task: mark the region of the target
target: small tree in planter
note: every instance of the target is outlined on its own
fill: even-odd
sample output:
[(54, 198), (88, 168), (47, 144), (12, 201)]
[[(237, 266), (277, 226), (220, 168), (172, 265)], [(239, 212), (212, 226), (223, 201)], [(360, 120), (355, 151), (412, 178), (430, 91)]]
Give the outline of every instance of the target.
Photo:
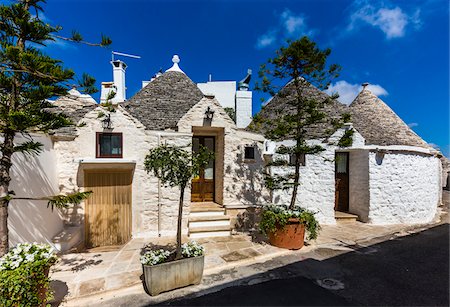
[[(285, 165), (294, 166), (294, 172), (283, 176), (266, 174), (266, 186), (270, 189), (292, 189), (290, 205), (280, 206), (268, 206), (263, 209), (260, 227), (269, 237), (270, 242), (277, 246), (295, 249), (303, 247), (305, 224), (309, 234), (309, 239), (315, 239), (320, 227), (314, 216), (313, 212), (300, 208), (296, 204), (300, 175), (301, 157), (306, 154), (311, 155), (321, 153), (324, 149), (319, 145), (311, 145), (306, 142), (306, 129), (325, 121), (327, 116), (323, 110), (324, 106), (334, 100), (337, 95), (320, 100), (311, 94), (312, 86), (322, 90), (326, 89), (333, 78), (337, 77), (341, 67), (334, 64), (327, 67), (326, 60), (330, 53), (330, 49), (321, 50), (306, 36), (276, 51), (276, 57), (268, 60), (268, 65), (262, 65), (259, 74), (262, 79), (261, 83), (257, 84), (257, 88), (265, 92), (285, 98), (290, 109), (280, 113), (276, 119), (272, 120), (258, 116), (254, 120), (253, 125), (263, 125), (267, 128), (265, 134), (267, 138), (276, 141), (291, 139), (295, 141), (294, 146), (281, 146), (277, 148), (277, 154), (286, 154), (292, 157), (289, 162), (285, 161), (274, 161), (267, 166)], [(289, 98), (283, 90), (288, 82), (293, 91)]]
[[(161, 180), (162, 184), (180, 188), (180, 194), (178, 210), (177, 231), (176, 248), (174, 252), (161, 249), (148, 251), (141, 258), (144, 270), (144, 275), (147, 289), (151, 295), (156, 295), (161, 292), (193, 284), (200, 283), (203, 272), (203, 266), (204, 262), (203, 255), (204, 250), (203, 247), (194, 242), (181, 244), (181, 234), (184, 194), (186, 188), (192, 178), (199, 175), (200, 171), (205, 168), (214, 157), (214, 153), (201, 146), (198, 152), (189, 152), (178, 146), (169, 145), (163, 144), (151, 150), (145, 159), (145, 169), (153, 174)], [(181, 278), (176, 276), (181, 271)]]

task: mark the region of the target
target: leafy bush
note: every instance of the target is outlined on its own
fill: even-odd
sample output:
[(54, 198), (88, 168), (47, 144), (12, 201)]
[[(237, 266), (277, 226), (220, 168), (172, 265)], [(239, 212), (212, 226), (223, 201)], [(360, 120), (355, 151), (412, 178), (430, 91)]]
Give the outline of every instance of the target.
[(204, 253), (204, 247), (194, 241), (193, 241), (186, 243), (182, 244), (182, 254), (183, 258), (187, 258), (194, 257), (202, 256)]
[(33, 244), (26, 243), (24, 244), (19, 244), (0, 259), (0, 306), (39, 306), (52, 298), (51, 292), (45, 290), (49, 289), (48, 269), (56, 262), (57, 258), (52, 249), (49, 245), (33, 243)]
[[(151, 250), (147, 251), (141, 256), (140, 260), (142, 264), (151, 266), (162, 263), (173, 261), (175, 260), (175, 251), (170, 251), (162, 249), (158, 249), (156, 250)], [(192, 242), (185, 243), (181, 245), (182, 258), (186, 258), (202, 256), (204, 253), (204, 247), (194, 241), (190, 241)]]
[(154, 250), (148, 251), (143, 255), (141, 256), (140, 260), (142, 264), (151, 266), (154, 265), (166, 262), (166, 261), (169, 257), (171, 253), (172, 252), (162, 249), (158, 249), (160, 250)]
[(287, 206), (279, 205), (268, 205), (263, 208), (261, 218), (259, 225), (260, 228), (263, 233), (266, 234), (274, 232), (279, 228), (285, 227), (288, 223), (290, 218), (295, 218), (299, 219), (300, 223), (304, 224), (306, 231), (308, 235), (307, 240), (313, 240), (317, 238), (320, 227), (318, 222), (315, 217), (315, 213), (309, 210), (296, 206), (295, 206), (293, 210), (287, 208)]

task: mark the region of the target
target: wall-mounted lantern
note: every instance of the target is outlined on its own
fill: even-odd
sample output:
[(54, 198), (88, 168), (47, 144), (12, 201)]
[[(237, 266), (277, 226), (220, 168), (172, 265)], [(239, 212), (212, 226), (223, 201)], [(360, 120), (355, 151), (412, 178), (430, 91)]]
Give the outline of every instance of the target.
[(213, 110), (208, 106), (205, 112), (205, 118), (208, 120), (212, 120), (214, 115), (214, 110)]
[(110, 116), (110, 114), (106, 114), (108, 115), (105, 115), (104, 119), (102, 119), (101, 124), (102, 124), (102, 128), (105, 129), (112, 129), (112, 122)]

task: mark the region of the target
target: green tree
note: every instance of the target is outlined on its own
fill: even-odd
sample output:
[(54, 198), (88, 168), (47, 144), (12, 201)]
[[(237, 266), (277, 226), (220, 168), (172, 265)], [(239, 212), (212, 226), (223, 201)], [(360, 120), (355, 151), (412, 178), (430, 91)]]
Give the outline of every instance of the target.
[(151, 149), (144, 162), (146, 171), (152, 173), (161, 180), (162, 184), (172, 187), (180, 187), (180, 192), (177, 227), (177, 236), (176, 255), (175, 259), (179, 259), (182, 257), (181, 248), (181, 230), (183, 206), (185, 188), (193, 177), (198, 176), (201, 170), (205, 168), (214, 157), (214, 153), (201, 145), (198, 152), (188, 152), (181, 147), (163, 144), (155, 148)]
[[(10, 189), (12, 157), (15, 153), (34, 154), (39, 154), (43, 145), (33, 140), (29, 132), (44, 132), (73, 124), (66, 116), (52, 111), (52, 106), (47, 99), (66, 94), (74, 75), (72, 70), (64, 68), (61, 61), (50, 57), (43, 52), (48, 42), (58, 39), (63, 39), (80, 43), (85, 43), (79, 33), (74, 31), (71, 37), (58, 36), (58, 32), (63, 29), (59, 26), (52, 26), (41, 19), (43, 0), (19, 0), (7, 5), (0, 5), (0, 142), (0, 256), (8, 251), (8, 205), (12, 199), (22, 199), (26, 197), (16, 197)], [(50, 206), (64, 207), (71, 203), (79, 203), (88, 196), (88, 192), (80, 192), (67, 195), (50, 196), (45, 198)], [(79, 86), (80, 90), (89, 93), (94, 93), (95, 79), (87, 75), (82, 76)], [(15, 138), (19, 134), (27, 136), (28, 141), (16, 145)], [(106, 46), (112, 42), (109, 38), (102, 36), (101, 43), (89, 45)]]
[(328, 87), (332, 80), (338, 76), (341, 67), (335, 64), (327, 66), (326, 61), (331, 51), (330, 49), (320, 50), (315, 43), (305, 36), (298, 40), (289, 42), (287, 47), (282, 47), (276, 51), (276, 56), (268, 60), (267, 64), (262, 64), (259, 73), (261, 81), (257, 83), (256, 88), (273, 96), (278, 95), (282, 98), (284, 94), (282, 90), (288, 82), (293, 91), (292, 99), (286, 99), (291, 111), (280, 113), (275, 120), (266, 119), (256, 116), (256, 121), (265, 122), (269, 128), (265, 133), (267, 138), (276, 141), (288, 138), (296, 141), (294, 146), (281, 146), (277, 149), (277, 153), (290, 155), (294, 158), (291, 165), (295, 167), (294, 173), (286, 176), (266, 176), (266, 185), (270, 188), (292, 188), (292, 194), (289, 208), (293, 209), (295, 205), (299, 183), (301, 158), (302, 154), (317, 154), (324, 150), (320, 145), (311, 146), (306, 143), (305, 134), (307, 128), (318, 124), (326, 120), (326, 114), (323, 110), (326, 104), (333, 102), (337, 95), (323, 99), (317, 99), (314, 95), (310, 95), (312, 86), (324, 91)]

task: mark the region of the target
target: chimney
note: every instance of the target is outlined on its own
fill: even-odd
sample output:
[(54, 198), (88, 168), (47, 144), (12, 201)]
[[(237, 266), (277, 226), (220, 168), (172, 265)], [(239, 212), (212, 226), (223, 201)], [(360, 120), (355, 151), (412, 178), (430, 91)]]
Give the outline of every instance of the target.
[(112, 60), (111, 63), (113, 67), (113, 82), (116, 89), (116, 94), (114, 98), (112, 100), (113, 103), (117, 103), (122, 102), (126, 100), (126, 96), (125, 75), (125, 71), (127, 66), (123, 61), (117, 60)]

